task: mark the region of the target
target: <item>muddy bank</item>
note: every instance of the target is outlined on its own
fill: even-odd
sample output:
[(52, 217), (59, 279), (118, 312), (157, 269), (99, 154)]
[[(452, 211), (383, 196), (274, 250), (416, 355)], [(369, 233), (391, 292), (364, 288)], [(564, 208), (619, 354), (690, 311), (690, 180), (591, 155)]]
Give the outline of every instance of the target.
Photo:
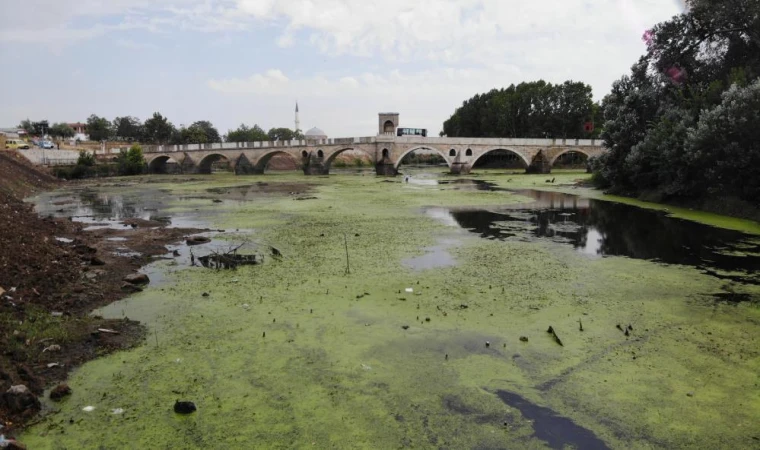
[[(0, 288), (0, 394), (5, 394), (12, 386), (25, 385), (34, 396), (42, 395), (45, 388), (66, 380), (70, 371), (84, 362), (119, 349), (129, 348), (139, 341), (144, 331), (137, 322), (128, 319), (110, 320), (88, 316), (93, 309), (124, 297), (139, 288), (124, 283), (123, 279), (158, 256), (166, 253), (166, 244), (180, 240), (184, 235), (198, 231), (193, 229), (166, 228), (165, 224), (135, 221), (122, 224), (122, 229), (106, 229), (84, 232), (85, 224), (50, 216), (42, 217), (20, 198), (42, 189), (51, 189), (62, 185), (44, 172), (7, 154), (0, 154)], [(33, 402), (21, 404), (11, 395), (0, 395), (0, 424), (6, 437), (35, 418), (40, 406)], [(127, 244), (129, 252), (122, 252)]]

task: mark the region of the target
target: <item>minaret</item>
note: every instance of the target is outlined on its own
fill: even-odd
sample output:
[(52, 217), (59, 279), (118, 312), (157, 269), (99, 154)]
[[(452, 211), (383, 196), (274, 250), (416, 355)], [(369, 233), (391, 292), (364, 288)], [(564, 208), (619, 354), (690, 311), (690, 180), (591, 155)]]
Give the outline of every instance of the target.
[(297, 134), (300, 130), (300, 128), (299, 111), (298, 104), (296, 101), (295, 110), (295, 130), (294, 130)]

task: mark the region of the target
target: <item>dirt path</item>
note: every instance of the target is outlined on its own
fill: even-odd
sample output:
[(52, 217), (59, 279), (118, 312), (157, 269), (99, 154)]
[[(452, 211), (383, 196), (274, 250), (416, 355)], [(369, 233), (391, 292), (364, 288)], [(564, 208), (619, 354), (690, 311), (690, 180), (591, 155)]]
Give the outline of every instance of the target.
[[(8, 435), (35, 418), (39, 411), (39, 404), (35, 399), (47, 388), (64, 381), (72, 368), (100, 355), (135, 345), (143, 335), (143, 327), (133, 320), (106, 320), (89, 316), (92, 310), (128, 295), (141, 287), (123, 281), (125, 277), (167, 251), (165, 245), (202, 230), (167, 228), (161, 223), (133, 220), (122, 230), (82, 231), (82, 225), (65, 219), (44, 218), (37, 215), (31, 206), (20, 199), (37, 192), (52, 189), (65, 184), (33, 166), (13, 152), (0, 152), (0, 426), (0, 434)], [(129, 248), (140, 255), (116, 256), (116, 249), (124, 244), (108, 238), (129, 236)], [(24, 385), (32, 395), (9, 391), (11, 387)]]

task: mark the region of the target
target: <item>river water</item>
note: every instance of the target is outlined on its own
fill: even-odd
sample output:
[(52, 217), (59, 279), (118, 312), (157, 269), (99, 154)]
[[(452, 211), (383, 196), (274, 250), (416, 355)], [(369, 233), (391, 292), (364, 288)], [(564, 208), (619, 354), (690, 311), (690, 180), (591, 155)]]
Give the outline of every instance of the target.
[[(189, 249), (183, 244), (169, 247), (181, 256), (146, 267), (156, 281), (148, 290), (96, 312), (105, 316), (138, 318), (149, 326), (149, 339), (140, 347), (88, 363), (71, 375), (72, 398), (48, 408), (59, 410), (22, 436), (30, 448), (549, 448), (753, 447), (758, 438), (755, 425), (760, 414), (759, 291), (760, 241), (757, 235), (713, 227), (643, 207), (573, 195), (566, 189), (538, 190), (542, 176), (454, 178), (416, 172), (407, 182), (351, 174), (307, 179), (290, 173), (251, 178), (218, 175), (194, 178), (150, 177), (138, 182), (127, 180), (49, 193), (35, 199), (38, 211), (101, 226), (122, 227), (121, 220), (135, 217), (180, 226), (202, 226), (214, 229), (212, 244), (193, 248), (197, 255), (241, 243), (266, 256), (264, 264), (225, 272), (189, 266)], [(187, 417), (173, 414), (174, 400), (194, 401), (199, 411)], [(559, 175), (559, 183), (572, 181), (577, 174)], [(281, 251), (281, 257), (270, 256), (271, 246)]]

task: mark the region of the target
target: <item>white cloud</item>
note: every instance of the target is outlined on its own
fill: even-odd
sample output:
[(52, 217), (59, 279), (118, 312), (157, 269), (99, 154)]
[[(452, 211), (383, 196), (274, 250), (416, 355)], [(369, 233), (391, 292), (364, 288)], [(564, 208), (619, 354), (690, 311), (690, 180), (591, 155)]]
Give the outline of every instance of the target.
[[(645, 48), (640, 39), (645, 29), (681, 11), (683, 0), (385, 0), (381, 2), (357, 0), (0, 0), (0, 14), (13, 19), (0, 31), (0, 46), (16, 43), (59, 47), (129, 29), (144, 30), (138, 43), (120, 34), (107, 41), (129, 49), (160, 44), (151, 40), (151, 33), (173, 34), (180, 30), (210, 33), (209, 43), (240, 47), (237, 54), (245, 55), (255, 49), (267, 53), (267, 65), (278, 69), (263, 71), (259, 67), (264, 58), (242, 58), (226, 76), (207, 80), (207, 99), (217, 101), (231, 126), (250, 113), (254, 108), (269, 108), (303, 98), (304, 114), (319, 111), (318, 125), (335, 134), (363, 134), (364, 125), (373, 123), (375, 111), (388, 109), (401, 111), (410, 125), (437, 129), (454, 108), (476, 93), (521, 82), (542, 79), (555, 83), (570, 79), (592, 84), (597, 100), (609, 90), (611, 82), (627, 72)], [(233, 39), (240, 32), (265, 27), (287, 60), (279, 56), (277, 47), (266, 49), (261, 42), (244, 42), (246, 35)], [(324, 56), (324, 63), (312, 73), (308, 65), (298, 66), (299, 55), (316, 53)], [(278, 121), (287, 120), (288, 107), (272, 114)], [(198, 83), (190, 74), (182, 81)], [(160, 79), (166, 89), (172, 81)], [(121, 104), (116, 98), (108, 104)]]

